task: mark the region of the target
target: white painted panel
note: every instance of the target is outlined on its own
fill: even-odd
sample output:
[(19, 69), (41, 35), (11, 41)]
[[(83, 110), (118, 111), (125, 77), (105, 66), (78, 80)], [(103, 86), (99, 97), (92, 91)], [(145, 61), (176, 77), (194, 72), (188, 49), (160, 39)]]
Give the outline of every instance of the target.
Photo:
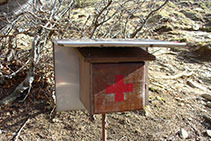
[(85, 109), (83, 105), (80, 100), (80, 68), (79, 57), (76, 52), (73, 48), (68, 48), (60, 46), (55, 45), (54, 47), (55, 63), (55, 69), (56, 89), (56, 99), (57, 111), (77, 110), (81, 109)]

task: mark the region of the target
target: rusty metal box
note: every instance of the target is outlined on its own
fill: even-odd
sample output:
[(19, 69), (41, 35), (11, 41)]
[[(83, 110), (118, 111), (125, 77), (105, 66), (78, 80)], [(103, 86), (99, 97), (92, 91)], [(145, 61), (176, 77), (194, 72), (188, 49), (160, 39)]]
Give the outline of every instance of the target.
[(80, 98), (83, 104), (89, 112), (89, 113), (94, 114), (106, 113), (128, 111), (141, 110), (145, 104), (147, 91), (147, 77), (146, 79), (147, 68), (144, 61), (155, 60), (155, 57), (147, 52), (140, 48), (111, 48), (113, 47), (105, 48), (93, 48), (77, 48), (80, 58), (80, 84), (81, 88), (80, 94)]
[(164, 41), (143, 39), (115, 39), (73, 40), (66, 39), (62, 40), (53, 40), (54, 52), (55, 90), (56, 96), (56, 110), (58, 111), (77, 110), (88, 109), (90, 113), (103, 113), (117, 111), (123, 111), (141, 109), (148, 103), (147, 86), (147, 76), (148, 60), (155, 60), (155, 57), (140, 49), (140, 47), (146, 50), (150, 47), (181, 47), (187, 45), (184, 43), (180, 43)]

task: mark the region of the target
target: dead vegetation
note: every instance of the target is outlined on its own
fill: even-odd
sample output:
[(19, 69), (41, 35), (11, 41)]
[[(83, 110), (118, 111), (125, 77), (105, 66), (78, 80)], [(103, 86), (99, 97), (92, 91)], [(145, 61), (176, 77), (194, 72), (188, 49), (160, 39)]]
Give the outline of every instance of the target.
[[(50, 57), (46, 52), (48, 51), (50, 42), (54, 39), (59, 38), (63, 39), (66, 38), (113, 38), (135, 38), (145, 25), (148, 19), (168, 3), (168, 0), (167, 0), (157, 7), (151, 2), (130, 0), (126, 1), (116, 1), (110, 0), (98, 1), (93, 5), (97, 6), (92, 10), (84, 23), (79, 22), (70, 17), (75, 14), (72, 12), (76, 5), (75, 5), (73, 0), (67, 1), (61, 1), (55, 0), (53, 4), (52, 3), (36, 0), (34, 1), (26, 1), (19, 4), (19, 1), (13, 1), (9, 2), (5, 5), (1, 6), (2, 11), (1, 14), (1, 21), (5, 26), (1, 28), (1, 36), (0, 34), (1, 42), (1, 60), (2, 72), (1, 79), (14, 77), (18, 73), (27, 68), (28, 72), (25, 79), (19, 84), (11, 94), (0, 101), (0, 103), (6, 105), (12, 102), (21, 96), (26, 91), (24, 101), (27, 97), (31, 90), (37, 68), (40, 67), (39, 62), (42, 57)], [(27, 37), (31, 40), (32, 44), (27, 44), (27, 46), (31, 46), (26, 52), (17, 45), (19, 35)], [(11, 62), (17, 62), (21, 63), (21, 67), (15, 70), (12, 69), (7, 65)], [(145, 17), (141, 17), (142, 7), (147, 7), (151, 6), (151, 10)], [(130, 17), (136, 14), (140, 14), (139, 21), (137, 23)], [(15, 3), (19, 8), (19, 9), (12, 7)], [(9, 7), (9, 12), (7, 11), (5, 7)], [(26, 8), (26, 4), (30, 7), (31, 8)], [(18, 53), (21, 57), (17, 57)], [(6, 62), (2, 60), (6, 58)], [(8, 71), (8, 75), (4, 73)]]
[[(188, 40), (185, 38), (174, 38), (180, 33), (173, 33), (174, 29), (181, 29), (180, 25), (190, 29), (189, 20), (174, 25), (166, 26), (172, 20), (169, 15), (158, 14), (170, 0), (157, 1), (139, 0), (107, 0), (97, 1), (93, 3), (77, 3), (73, 0), (29, 0), (26, 7), (26, 1), (21, 4), (16, 4), (22, 8), (16, 9), (8, 9), (10, 4), (0, 5), (0, 28), (0, 100), (0, 140), (20, 139), (25, 140), (35, 140), (39, 139), (56, 140), (99, 140), (101, 135), (100, 131), (100, 117), (93, 123), (88, 120), (88, 114), (83, 111), (64, 112), (54, 115), (54, 81), (52, 53), (52, 40), (68, 38), (70, 39), (99, 38), (147, 38), (166, 39), (184, 41)], [(207, 101), (201, 100), (198, 95), (205, 93), (210, 93), (210, 63), (204, 63), (196, 59), (186, 51), (164, 51), (160, 50), (159, 53), (158, 61), (152, 64), (150, 75), (151, 82), (150, 93), (150, 105), (146, 108), (146, 112), (130, 112), (113, 114), (109, 115), (109, 140), (180, 140), (179, 134), (180, 128), (184, 128), (188, 131), (190, 140), (207, 140), (206, 130), (210, 129), (210, 122), (209, 118), (210, 110), (205, 107)], [(206, 86), (206, 92), (194, 86), (185, 86), (192, 81), (199, 83)], [(184, 16), (175, 11), (172, 17)], [(162, 80), (155, 76), (162, 76)], [(192, 69), (195, 71), (190, 71), (187, 69)], [(190, 82), (187, 81), (191, 78)]]

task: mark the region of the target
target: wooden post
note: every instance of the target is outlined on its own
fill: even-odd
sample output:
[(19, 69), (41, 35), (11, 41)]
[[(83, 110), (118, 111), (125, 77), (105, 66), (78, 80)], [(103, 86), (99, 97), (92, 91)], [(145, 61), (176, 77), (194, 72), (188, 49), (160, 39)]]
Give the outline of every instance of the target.
[(103, 141), (107, 141), (107, 136), (106, 125), (107, 127), (106, 119), (106, 115), (104, 114), (102, 114), (102, 139)]

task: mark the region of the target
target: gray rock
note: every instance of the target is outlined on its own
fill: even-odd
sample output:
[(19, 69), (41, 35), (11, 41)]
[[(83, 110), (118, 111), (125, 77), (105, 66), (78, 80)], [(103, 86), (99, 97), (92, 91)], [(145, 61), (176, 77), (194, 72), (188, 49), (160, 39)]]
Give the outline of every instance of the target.
[(208, 123), (211, 124), (211, 117), (207, 115), (203, 115), (204, 120)]
[(211, 102), (207, 102), (206, 105), (207, 107), (211, 108)]
[(188, 1), (182, 1), (178, 3), (180, 5), (186, 7), (188, 7), (192, 5), (192, 3)]
[(147, 107), (146, 105), (144, 109), (145, 113), (145, 116), (148, 117), (152, 117), (152, 110), (149, 105)]
[(211, 23), (211, 14), (209, 13), (210, 14), (205, 14), (204, 19), (206, 20), (207, 24), (205, 25), (209, 26)]
[(195, 24), (194, 26), (193, 24), (193, 30), (198, 31), (200, 29), (200, 25), (199, 24)]
[(202, 12), (205, 10), (201, 8), (195, 8), (195, 11)]
[[(195, 52), (198, 53), (198, 56), (204, 59), (209, 60), (211, 56), (211, 45), (210, 47), (209, 43), (205, 43), (205, 45), (199, 46), (197, 47), (199, 48), (196, 48)], [(210, 29), (211, 31), (211, 28)]]
[(209, 137), (211, 137), (211, 130), (207, 130), (206, 132)]
[(179, 11), (182, 12), (186, 17), (192, 19), (190, 20), (199, 21), (203, 21), (203, 18), (201, 14), (193, 10), (183, 10)]
[(207, 88), (203, 86), (196, 82), (191, 81), (193, 80), (188, 80), (187, 83), (190, 87), (196, 88), (206, 91), (207, 89)]
[(58, 123), (61, 121), (59, 119), (55, 118), (51, 120), (53, 121), (51, 122)]
[(180, 137), (183, 139), (189, 138), (187, 137), (189, 136), (187, 131), (185, 129), (181, 128), (180, 131)]
[(211, 95), (209, 94), (203, 94), (200, 96), (209, 101), (211, 101)]

